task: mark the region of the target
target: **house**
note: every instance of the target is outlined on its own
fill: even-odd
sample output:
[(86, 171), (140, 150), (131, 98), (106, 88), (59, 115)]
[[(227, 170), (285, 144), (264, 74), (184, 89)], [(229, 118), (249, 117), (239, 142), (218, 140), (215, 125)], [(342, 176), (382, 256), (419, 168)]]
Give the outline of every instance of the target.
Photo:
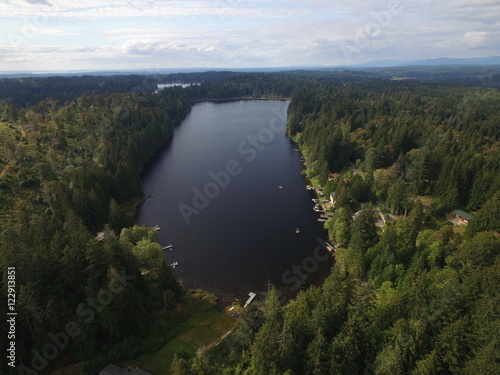
[(467, 223), (471, 220), (473, 216), (470, 214), (464, 211), (460, 210), (454, 210), (453, 212), (452, 210), (452, 215), (466, 223)]
[(332, 204), (333, 207), (335, 205), (336, 197), (336, 192), (332, 192), (331, 194), (330, 192), (330, 201)]
[(100, 232), (98, 232), (95, 238), (98, 242), (102, 242), (108, 240), (108, 239), (110, 236), (110, 234), (112, 238), (114, 235), (114, 231), (110, 230), (112, 231)]
[(105, 368), (100, 371), (99, 375), (152, 375), (149, 373), (144, 371), (137, 368), (121, 368), (113, 364), (108, 364)]
[(256, 293), (250, 292), (249, 295), (249, 297), (244, 306), (245, 309), (253, 300), (256, 296)]

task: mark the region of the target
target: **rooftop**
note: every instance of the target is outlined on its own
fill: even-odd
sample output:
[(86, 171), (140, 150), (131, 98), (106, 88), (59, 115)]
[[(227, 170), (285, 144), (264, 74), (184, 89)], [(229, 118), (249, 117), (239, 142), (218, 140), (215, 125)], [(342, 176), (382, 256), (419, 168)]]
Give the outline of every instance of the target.
[(460, 210), (455, 210), (451, 212), (456, 216), (467, 220), (470, 221), (473, 217), (472, 215), (464, 211)]

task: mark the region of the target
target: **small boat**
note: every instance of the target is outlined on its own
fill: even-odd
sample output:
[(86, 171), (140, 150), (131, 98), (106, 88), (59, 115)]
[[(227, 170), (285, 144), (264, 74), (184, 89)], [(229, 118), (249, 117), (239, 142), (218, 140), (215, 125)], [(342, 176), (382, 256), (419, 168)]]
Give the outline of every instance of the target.
[(334, 246), (330, 245), (330, 244), (326, 242), (325, 241), (326, 247), (329, 252), (336, 251)]
[(278, 185), (279, 189), (283, 189), (283, 186), (280, 185), (279, 187)]
[(169, 250), (167, 249), (171, 250), (173, 249), (173, 245), (171, 244), (166, 245), (168, 246), (163, 247), (163, 250)]
[(320, 209), (322, 208), (318, 205), (320, 204), (318, 203), (317, 202), (313, 208), (314, 211), (317, 212), (322, 212), (324, 211)]
[(159, 231), (160, 229), (159, 225), (155, 225), (157, 226), (153, 227), (154, 232), (155, 231)]
[(295, 232), (297, 234), (301, 233), (300, 232), (299, 228), (297, 228)]

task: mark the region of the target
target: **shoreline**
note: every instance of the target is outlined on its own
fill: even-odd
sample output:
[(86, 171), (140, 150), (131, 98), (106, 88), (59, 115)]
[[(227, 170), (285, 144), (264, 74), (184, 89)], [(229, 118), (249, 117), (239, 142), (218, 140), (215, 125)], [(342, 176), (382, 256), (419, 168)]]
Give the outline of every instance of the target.
[(291, 99), (292, 98), (274, 97), (261, 97), (257, 98), (253, 97), (232, 97), (234, 98), (211, 99), (205, 98), (207, 99), (201, 99), (195, 100), (190, 104), (196, 104), (205, 102), (220, 103), (232, 102), (241, 101), (258, 101), (262, 100), (269, 101), (290, 101)]

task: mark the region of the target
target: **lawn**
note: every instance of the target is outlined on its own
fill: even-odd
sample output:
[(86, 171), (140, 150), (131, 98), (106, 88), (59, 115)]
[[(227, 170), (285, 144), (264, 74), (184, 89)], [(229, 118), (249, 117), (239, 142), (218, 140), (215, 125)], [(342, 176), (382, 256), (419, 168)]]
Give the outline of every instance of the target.
[(206, 314), (194, 327), (183, 334), (179, 338), (197, 348), (203, 348), (217, 342), (221, 337), (234, 328), (235, 322), (234, 318), (224, 313), (213, 312), (210, 314)]
[(211, 348), (225, 335), (235, 327), (236, 321), (227, 311), (219, 312), (215, 310), (215, 306), (203, 296), (195, 293), (187, 298), (183, 305), (187, 318), (175, 326), (175, 336), (164, 345), (157, 351), (152, 353), (146, 353), (136, 358), (118, 362), (119, 365), (126, 366), (137, 367), (154, 375), (169, 375), (169, 370), (171, 362), (175, 353), (183, 352), (191, 356), (195, 355), (197, 350), (205, 351)]
[(168, 375), (170, 366), (175, 353), (184, 352), (191, 356), (196, 353), (195, 347), (178, 338), (174, 338), (167, 343), (159, 350), (153, 353), (147, 353), (135, 359), (127, 361), (121, 361), (119, 364), (124, 367), (128, 366), (133, 367), (137, 367), (154, 375)]

